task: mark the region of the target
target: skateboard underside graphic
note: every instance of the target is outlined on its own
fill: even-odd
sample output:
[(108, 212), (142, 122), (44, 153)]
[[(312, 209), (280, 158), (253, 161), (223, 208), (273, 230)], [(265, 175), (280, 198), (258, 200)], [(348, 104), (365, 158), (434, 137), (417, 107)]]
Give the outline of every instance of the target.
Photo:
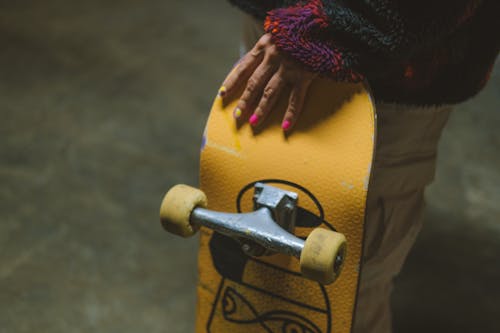
[[(237, 100), (225, 105), (219, 97), (215, 99), (204, 133), (200, 161), (200, 191), (187, 188), (169, 191), (162, 205), (162, 221), (167, 230), (187, 237), (200, 230), (199, 271), (196, 332), (230, 333), (273, 332), (330, 332), (347, 333), (351, 331), (361, 261), (366, 199), (375, 142), (375, 108), (364, 84), (338, 83), (324, 79), (318, 79), (311, 85), (301, 117), (290, 134), (285, 135), (279, 125), (287, 103), (283, 98), (261, 128), (256, 130), (246, 123), (238, 124), (231, 115)], [(188, 227), (172, 227), (172, 220), (183, 220)]]

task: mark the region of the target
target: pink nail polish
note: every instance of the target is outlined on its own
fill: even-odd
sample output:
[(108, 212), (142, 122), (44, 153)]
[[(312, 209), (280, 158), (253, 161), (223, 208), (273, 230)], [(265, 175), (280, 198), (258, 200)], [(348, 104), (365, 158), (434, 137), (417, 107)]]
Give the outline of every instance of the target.
[(290, 129), (292, 124), (291, 121), (288, 120), (284, 120), (282, 124), (282, 129), (284, 130), (288, 130)]
[(259, 121), (259, 117), (255, 114), (254, 114), (250, 117), (249, 122), (252, 125), (257, 125), (258, 121)]

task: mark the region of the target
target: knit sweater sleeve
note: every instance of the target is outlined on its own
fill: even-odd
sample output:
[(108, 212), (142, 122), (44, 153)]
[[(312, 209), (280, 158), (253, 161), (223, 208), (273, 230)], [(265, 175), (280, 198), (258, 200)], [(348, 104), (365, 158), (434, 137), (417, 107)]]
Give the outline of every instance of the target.
[(390, 64), (410, 58), (414, 54), (438, 41), (458, 28), (472, 16), (483, 0), (311, 0), (298, 2), (292, 6), (277, 8), (268, 11), (264, 26), (265, 31), (271, 34), (274, 42), (281, 50), (304, 65), (310, 70), (339, 80), (350, 81), (360, 81), (366, 76), (381, 74)]

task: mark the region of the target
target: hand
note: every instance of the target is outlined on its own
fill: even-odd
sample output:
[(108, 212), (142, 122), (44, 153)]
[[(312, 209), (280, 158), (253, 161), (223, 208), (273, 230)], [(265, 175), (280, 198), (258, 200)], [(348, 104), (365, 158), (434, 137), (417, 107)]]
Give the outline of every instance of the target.
[(289, 94), (288, 106), (283, 118), (282, 125), (283, 130), (288, 131), (294, 126), (301, 112), (309, 86), (316, 74), (309, 72), (292, 60), (285, 58), (273, 43), (269, 34), (264, 34), (249, 53), (243, 57), (235, 70), (224, 82), (219, 92), (220, 96), (224, 99), (230, 99), (239, 91), (241, 87), (247, 85), (239, 100), (236, 109), (232, 112), (235, 118), (240, 119), (248, 117), (251, 126), (258, 126), (269, 115), (281, 94)]

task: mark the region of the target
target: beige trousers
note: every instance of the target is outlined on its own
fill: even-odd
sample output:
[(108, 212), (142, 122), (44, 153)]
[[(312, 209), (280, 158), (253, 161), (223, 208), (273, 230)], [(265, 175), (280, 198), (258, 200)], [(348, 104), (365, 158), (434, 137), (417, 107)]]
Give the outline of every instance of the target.
[[(424, 206), (424, 191), (426, 186), (432, 182), (435, 172), (437, 145), (443, 128), (451, 111), (451, 106), (426, 108), (392, 104), (377, 104), (377, 135), (376, 152), (368, 194), (365, 239), (361, 277), (355, 315), (353, 333), (391, 333), (391, 319), (390, 298), (394, 278), (400, 271), (408, 253), (413, 245), (422, 225), (422, 213)], [(242, 53), (252, 48), (263, 33), (262, 24), (245, 15), (243, 27)]]

